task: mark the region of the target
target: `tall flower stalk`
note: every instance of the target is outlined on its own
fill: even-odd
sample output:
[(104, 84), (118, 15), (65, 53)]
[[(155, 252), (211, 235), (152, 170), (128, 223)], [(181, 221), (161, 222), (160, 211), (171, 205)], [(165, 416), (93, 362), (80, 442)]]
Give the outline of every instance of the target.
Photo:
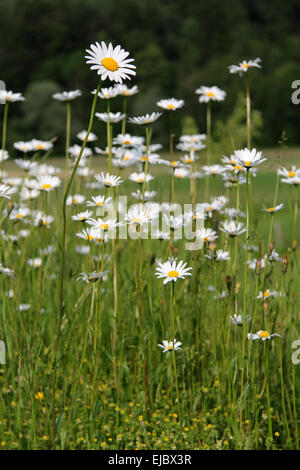
[(99, 81), (97, 89), (93, 101), (90, 116), (88, 129), (80, 151), (72, 171), (71, 175), (64, 193), (62, 207), (62, 221), (63, 225), (62, 230), (61, 255), (61, 264), (59, 286), (59, 302), (57, 326), (53, 355), (53, 370), (51, 392), (51, 413), (52, 417), (51, 436), (53, 450), (56, 446), (55, 442), (56, 430), (56, 386), (57, 372), (56, 365), (61, 335), (61, 329), (64, 310), (64, 280), (65, 262), (66, 240), (66, 226), (67, 222), (66, 215), (66, 201), (78, 167), (81, 158), (88, 141), (89, 135), (92, 129), (97, 99), (101, 86), (101, 81)]

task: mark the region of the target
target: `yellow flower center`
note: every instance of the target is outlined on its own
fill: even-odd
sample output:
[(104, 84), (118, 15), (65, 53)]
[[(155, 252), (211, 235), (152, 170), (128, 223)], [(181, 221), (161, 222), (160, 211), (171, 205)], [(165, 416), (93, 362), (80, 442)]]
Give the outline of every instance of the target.
[(167, 109), (169, 109), (170, 110), (175, 108), (175, 105), (171, 104), (169, 104), (168, 106), (167, 104)]
[(215, 95), (215, 93), (211, 91), (210, 91), (206, 93), (206, 96), (210, 97), (214, 97)]
[(132, 222), (135, 223), (140, 223), (141, 221), (141, 219), (139, 218), (136, 218), (132, 219)]
[(117, 62), (112, 58), (104, 58), (101, 63), (102, 63), (103, 67), (104, 67), (108, 70), (114, 72), (118, 70), (119, 66)]
[(100, 201), (96, 203), (97, 206), (101, 206), (104, 205), (104, 202)]
[(143, 183), (144, 179), (145, 178), (138, 178), (137, 181), (139, 183)]
[(290, 171), (288, 174), (289, 177), (295, 177), (296, 175), (297, 174), (293, 171)]
[(233, 169), (234, 168), (236, 170), (240, 170), (242, 167), (239, 165), (234, 165)]
[(94, 239), (95, 238), (91, 235), (88, 235), (84, 238), (89, 241), (90, 241)]
[(43, 146), (41, 144), (37, 144), (36, 147), (38, 150), (43, 150)]
[(126, 89), (123, 94), (125, 96), (129, 96), (129, 93)]
[(168, 345), (166, 348), (166, 349), (171, 350), (173, 349), (173, 346), (172, 345)]
[(174, 271), (170, 271), (168, 274), (169, 277), (178, 277), (179, 275), (179, 273), (177, 271), (173, 270)]
[(271, 294), (267, 291), (265, 291), (263, 295), (264, 297), (265, 298), (269, 296)]
[(42, 189), (48, 189), (52, 188), (52, 185), (48, 183), (46, 183), (42, 185)]
[(266, 338), (270, 336), (270, 333), (267, 331), (261, 331), (259, 334), (260, 337), (262, 338)]
[(175, 166), (177, 162), (175, 161), (171, 161), (171, 165), (174, 166)]
[(110, 182), (109, 181), (105, 181), (105, 183), (103, 183), (107, 186), (110, 186)]
[(19, 219), (23, 217), (23, 214), (19, 213), (21, 214), (17, 214), (16, 217), (16, 218), (20, 218)]
[(187, 164), (191, 164), (192, 163), (192, 159), (188, 158), (187, 158), (185, 162)]
[(107, 223), (104, 223), (100, 225), (100, 229), (101, 228), (104, 230), (108, 230), (109, 226)]
[(209, 242), (210, 241), (210, 237), (205, 237), (204, 240), (205, 242)]
[(143, 161), (147, 161), (147, 157), (146, 156), (142, 156), (141, 159)]
[(274, 212), (275, 211), (275, 207), (271, 207), (266, 210), (269, 212)]
[(131, 141), (130, 140), (126, 140), (122, 143), (125, 145), (131, 145)]
[(252, 163), (249, 161), (245, 161), (245, 166), (249, 167), (248, 166)]
[(73, 198), (73, 203), (76, 204), (78, 203), (78, 199), (77, 198)]
[(241, 67), (244, 68), (248, 68), (249, 66), (249, 65), (247, 62), (246, 64), (242, 64)]

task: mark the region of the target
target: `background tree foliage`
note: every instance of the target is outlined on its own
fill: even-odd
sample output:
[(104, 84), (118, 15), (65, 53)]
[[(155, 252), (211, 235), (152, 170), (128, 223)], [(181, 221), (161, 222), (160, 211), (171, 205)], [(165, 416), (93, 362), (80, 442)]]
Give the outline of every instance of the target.
[[(263, 122), (263, 129), (256, 137), (256, 143), (262, 145), (275, 145), (284, 129), (291, 144), (300, 144), (299, 128), (300, 122), (298, 107), (291, 103), (291, 82), (300, 78), (300, 32), (297, 24), (300, 13), (300, 3), (296, 0), (283, 1), (279, 0), (233, 0), (225, 2), (215, 0), (118, 0), (0, 0), (0, 79), (4, 80), (8, 89), (24, 92), (27, 99), (26, 104), (11, 106), (10, 127), (10, 142), (25, 138), (50, 138), (56, 135), (62, 141), (64, 122), (64, 110), (58, 102), (54, 104), (51, 95), (58, 90), (80, 88), (84, 96), (74, 103), (74, 132), (86, 126), (91, 98), (90, 92), (97, 85), (97, 75), (85, 64), (84, 51), (94, 41), (110, 41), (115, 45), (119, 43), (135, 58), (137, 77), (130, 83), (137, 83), (141, 92), (129, 102), (129, 111), (131, 115), (150, 112), (156, 109), (156, 100), (172, 96), (184, 99), (187, 106), (176, 117), (177, 133), (181, 132), (187, 115), (194, 118), (200, 132), (205, 131), (205, 107), (199, 105), (194, 90), (201, 85), (216, 85), (228, 92), (226, 102), (213, 105), (213, 119), (219, 123), (216, 132), (223, 140), (225, 130), (230, 125), (229, 116), (234, 120), (239, 93), (243, 92), (244, 82), (239, 77), (228, 73), (228, 65), (236, 63), (243, 59), (262, 57), (262, 71), (251, 71), (251, 89), (254, 106), (258, 112), (258, 120)], [(113, 110), (121, 110), (121, 100), (113, 101)], [(164, 130), (157, 126), (158, 138), (164, 139)]]

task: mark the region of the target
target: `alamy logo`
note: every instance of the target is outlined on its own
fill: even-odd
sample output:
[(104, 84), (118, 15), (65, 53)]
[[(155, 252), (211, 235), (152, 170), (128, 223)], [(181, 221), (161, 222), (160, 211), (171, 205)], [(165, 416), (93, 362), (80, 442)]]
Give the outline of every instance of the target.
[(5, 91), (6, 90), (6, 86), (4, 81), (0, 80), (0, 104), (5, 104), (5, 101), (1, 95), (1, 91)]
[(0, 340), (0, 364), (6, 364), (6, 345), (4, 341)]
[(300, 362), (300, 340), (295, 340), (292, 344), (291, 348), (296, 349), (296, 350), (292, 355), (292, 362), (294, 365), (298, 365)]
[(291, 97), (291, 100), (294, 105), (298, 105), (300, 102), (300, 80), (296, 80), (292, 82), (291, 88), (296, 90), (292, 93)]

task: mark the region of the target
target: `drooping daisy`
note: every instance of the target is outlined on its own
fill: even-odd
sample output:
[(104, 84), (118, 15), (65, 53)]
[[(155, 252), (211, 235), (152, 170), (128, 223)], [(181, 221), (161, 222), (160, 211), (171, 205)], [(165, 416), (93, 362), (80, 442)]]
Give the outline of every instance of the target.
[(201, 87), (195, 90), (195, 93), (199, 95), (199, 102), (203, 102), (207, 103), (210, 101), (224, 101), (226, 96), (226, 92), (220, 89), (219, 87), (215, 86), (209, 87), (205, 86), (201, 86)]
[(115, 187), (120, 185), (123, 181), (119, 176), (111, 175), (108, 173), (104, 174), (104, 172), (100, 172), (102, 173), (95, 175), (96, 180), (101, 183), (104, 184), (105, 187)]
[(259, 339), (263, 341), (268, 340), (266, 339), (270, 340), (273, 337), (278, 336), (276, 337), (281, 337), (279, 334), (275, 333), (271, 334), (267, 331), (263, 330), (260, 330), (255, 333), (248, 333), (248, 339), (251, 340), (255, 340)]
[(102, 40), (101, 45), (97, 42), (90, 45), (90, 49), (86, 49), (87, 55), (85, 56), (87, 64), (91, 64), (91, 70), (97, 70), (97, 74), (101, 76), (101, 80), (109, 79), (111, 81), (122, 83), (126, 79), (131, 79), (131, 75), (136, 75), (135, 67), (132, 63), (134, 59), (127, 58), (129, 54), (119, 45), (114, 48), (110, 42), (108, 46)]
[(135, 117), (131, 118), (130, 117), (128, 121), (131, 123), (139, 125), (147, 125), (152, 123), (158, 119), (158, 118), (163, 114), (158, 112), (154, 112), (151, 114), (147, 114), (143, 116)]
[(149, 201), (155, 197), (157, 193), (156, 191), (148, 191), (148, 190), (144, 192), (144, 197), (142, 192), (139, 188), (137, 191), (131, 193), (132, 196), (140, 201), (142, 201), (144, 198), (144, 201)]
[(169, 98), (171, 99), (163, 99), (157, 102), (157, 106), (169, 111), (174, 111), (184, 106), (184, 100), (180, 100), (173, 98)]
[(41, 211), (36, 211), (32, 214), (33, 216), (33, 224), (36, 226), (49, 228), (51, 223), (54, 221), (54, 217), (51, 215), (47, 215), (45, 214)]
[(176, 339), (173, 340), (175, 341), (171, 341), (163, 340), (162, 343), (157, 345), (162, 349), (163, 349), (163, 353), (170, 351), (171, 351), (174, 349), (175, 351), (181, 349), (180, 346), (183, 344), (180, 342), (176, 341)]
[(237, 73), (241, 76), (251, 68), (253, 67), (257, 68), (261, 68), (260, 61), (261, 63), (261, 59), (259, 58), (257, 58), (253, 60), (244, 60), (237, 65), (231, 65), (227, 68), (229, 68), (229, 72), (233, 74)]
[(189, 272), (192, 268), (190, 267), (186, 268), (187, 263), (184, 263), (184, 261), (180, 261), (177, 265), (177, 259), (174, 260), (169, 260), (164, 263), (158, 263), (155, 274), (159, 278), (164, 278), (163, 284), (167, 284), (167, 283), (172, 281), (176, 282), (178, 278), (179, 279), (185, 279), (186, 276), (190, 276), (193, 275)]
[(5, 199), (9, 199), (12, 197), (10, 196), (14, 194), (17, 192), (17, 188), (16, 187), (8, 186), (4, 184), (0, 184), (0, 197), (7, 198)]
[(250, 149), (246, 148), (242, 150), (236, 150), (234, 154), (237, 160), (238, 164), (242, 165), (243, 167), (247, 169), (251, 168), (260, 164), (266, 160), (267, 159), (262, 156), (262, 152), (258, 152), (255, 148), (251, 150)]
[[(235, 314), (231, 316), (230, 315), (230, 320), (232, 324), (239, 326), (243, 325), (243, 316), (240, 314)], [(250, 322), (251, 318), (250, 316), (246, 316), (245, 320), (248, 322)]]
[(64, 91), (60, 93), (56, 93), (52, 95), (52, 98), (56, 100), (64, 102), (68, 102), (73, 100), (82, 95), (81, 91), (78, 89), (70, 91)]

